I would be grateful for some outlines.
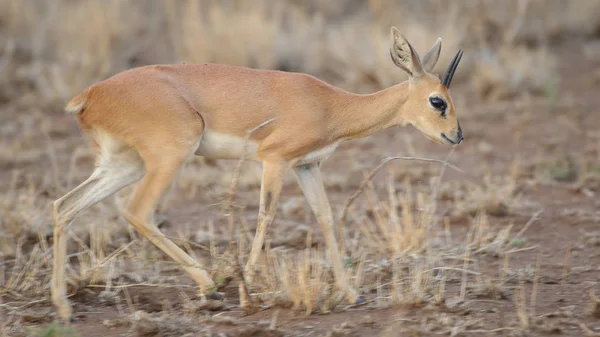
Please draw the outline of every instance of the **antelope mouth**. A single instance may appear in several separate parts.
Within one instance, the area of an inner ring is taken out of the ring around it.
[[[459,144],[463,141],[462,140],[461,138],[459,141],[454,141],[452,140],[443,133],[441,133],[441,138],[447,143],[454,146]]]

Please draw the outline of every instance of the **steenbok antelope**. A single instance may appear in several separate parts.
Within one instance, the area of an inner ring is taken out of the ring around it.
[[[181,265],[198,284],[202,293],[213,298],[220,298],[209,275],[197,262],[161,233],[153,223],[153,210],[185,160],[194,154],[216,159],[238,159],[246,147],[246,158],[262,162],[263,169],[257,230],[245,270],[251,275],[261,252],[266,232],[275,215],[284,177],[291,169],[295,172],[299,184],[323,231],[337,286],[346,294],[349,302],[358,303],[364,301],[346,279],[333,228],[333,217],[320,174],[320,163],[330,155],[342,141],[366,136],[396,125],[413,125],[427,137],[438,143],[453,146],[463,141],[462,133],[448,89],[462,54],[461,50],[455,56],[442,79],[430,73],[438,60],[441,49],[440,38],[421,60],[413,47],[396,28],[392,27],[391,57],[394,63],[409,75],[409,80],[373,94],[361,95],[344,91],[305,74],[253,69],[215,64],[146,66],[125,71],[90,87],[69,102],[65,111],[76,115],[82,131],[90,138],[97,155],[96,167],[88,179],[53,204],[54,226],[54,254],[51,292],[53,301],[62,319],[71,319],[72,310],[67,298],[65,277],[66,229],[78,214],[121,189],[142,179],[122,214],[137,231]],[[269,120],[274,120],[252,134],[244,148],[247,131]]]

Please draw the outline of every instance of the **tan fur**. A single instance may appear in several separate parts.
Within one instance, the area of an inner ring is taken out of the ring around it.
[[[74,114],[80,113],[85,107],[87,102],[87,92],[85,92],[80,95],[74,98],[69,102],[65,108],[65,112],[69,113]]]
[[[66,111],[77,114],[81,127],[99,149],[100,160],[92,177],[64,197],[55,202],[55,248],[52,296],[62,318],[68,318],[72,313],[66,297],[64,274],[65,255],[64,230],[75,216],[97,201],[144,177],[124,215],[135,228],[184,267],[207,294],[214,292],[214,285],[201,266],[164,236],[152,224],[152,213],[157,202],[185,160],[194,153],[216,159],[240,158],[247,131],[270,119],[276,119],[251,135],[248,158],[263,162],[263,181],[261,187],[259,221],[255,239],[246,270],[251,278],[253,265],[257,262],[267,228],[274,217],[284,176],[292,169],[296,171],[300,184],[324,231],[338,286],[346,292],[350,302],[357,300],[357,292],[347,284],[333,233],[333,219],[320,177],[319,165],[342,141],[366,136],[396,125],[413,125],[435,142],[451,145],[439,135],[457,138],[458,125],[450,95],[437,77],[426,72],[413,48],[399,33],[393,32],[392,58],[399,66],[412,74],[410,80],[373,94],[358,95],[334,87],[309,75],[214,64],[153,65],[128,70],[90,87],[67,104]],[[433,92],[447,101],[448,109],[444,119],[429,103],[428,98]],[[433,69],[442,45],[439,39],[426,57],[425,70]]]
[[[217,64],[199,65],[167,65],[142,67],[126,71],[93,86],[85,94],[86,107],[81,113],[82,127],[102,129],[121,138],[135,148],[149,142],[167,143],[170,134],[190,131],[193,135],[202,123],[212,132],[244,139],[246,131],[275,116],[276,121],[254,133],[253,140],[260,143],[257,158],[281,157],[287,160],[297,159],[310,152],[340,140],[362,137],[395,125],[410,123],[435,139],[438,132],[452,133],[457,124],[450,96],[437,77],[429,74],[373,94],[357,95],[336,88],[313,77],[303,74],[251,69]],[[427,98],[431,92],[439,92],[450,104],[447,118],[443,120],[428,106]],[[82,105],[82,98],[78,96],[68,104],[69,110]]]

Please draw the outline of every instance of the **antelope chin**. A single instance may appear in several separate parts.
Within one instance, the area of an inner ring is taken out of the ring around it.
[[[436,143],[443,145],[449,145],[448,143],[443,140],[439,137],[430,136],[429,134],[424,133],[422,134],[426,136],[425,137],[431,140]]]
[[[418,130],[427,138],[436,143],[443,145],[449,145],[443,141],[439,136],[433,136],[426,132],[415,124],[413,123],[409,123],[412,125]]]

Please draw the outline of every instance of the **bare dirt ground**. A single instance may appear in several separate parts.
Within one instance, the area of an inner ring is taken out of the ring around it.
[[[593,294],[600,294],[600,108],[599,83],[589,76],[592,66],[579,55],[577,43],[556,45],[561,78],[560,91],[542,97],[502,103],[473,102],[465,88],[457,87],[454,94],[465,138],[449,161],[466,172],[447,171],[440,189],[437,210],[441,224],[434,234],[458,245],[486,241],[445,266],[457,269],[444,274],[444,283],[432,283],[434,287],[444,287],[442,292],[420,296],[421,300],[390,300],[390,274],[385,272],[378,258],[366,257],[361,287],[369,303],[351,308],[341,302],[326,313],[321,304],[306,316],[306,302],[301,306],[265,300],[260,310],[250,313],[240,308],[237,278],[223,286],[224,302],[202,302],[186,274],[150,245],[137,237],[138,253],[124,253],[120,268],[131,270],[143,258],[146,272],[138,279],[125,272],[112,277],[103,274],[95,281],[80,282],[71,298],[79,321],[72,326],[80,336],[465,336],[600,336],[600,306]],[[444,159],[448,150],[427,140],[412,129],[394,128],[365,140],[346,142],[324,165],[333,211],[340,212],[346,199],[354,193],[366,173],[387,156],[402,155]],[[49,202],[65,191],[39,188],[53,171],[65,176],[76,148],[85,146],[73,119],[58,112],[45,112],[30,120],[34,128],[50,122],[47,135],[37,132],[29,141],[46,153],[32,159],[7,160],[0,165],[1,188],[25,191],[34,187],[41,201],[37,213],[49,212]],[[224,256],[228,243],[228,222],[218,206],[228,185],[215,186],[203,181],[195,194],[186,171],[159,216],[162,230],[172,237],[186,237],[201,245],[207,244]],[[322,241],[318,226],[303,203],[300,189],[291,180],[284,188],[279,213],[269,233],[271,250],[296,252],[304,250],[307,230],[312,229],[313,251],[319,251]],[[50,326],[54,318],[45,274],[40,276],[44,294],[24,296],[28,289],[1,292],[3,306],[0,317],[6,335],[22,335],[22,328],[41,329]],[[438,176],[439,164],[398,161],[391,165],[398,190],[405,191],[404,179],[408,177],[414,190],[422,189],[431,196],[430,178]],[[364,195],[357,199],[353,217],[346,225],[346,244],[346,254],[354,257],[352,249],[363,250],[369,257],[374,245],[359,229],[360,218],[375,219],[377,214]],[[250,231],[254,230],[258,201],[258,184],[252,181],[239,187],[234,200],[240,219],[245,219]],[[1,124],[22,127],[13,133],[5,132],[3,141],[9,144],[27,133],[26,120],[17,109],[0,113]],[[7,282],[22,270],[15,253],[6,252],[1,275]],[[387,200],[387,169],[376,174],[370,196]],[[76,161],[73,184],[84,179],[93,161],[86,155]],[[91,213],[100,215],[121,227],[126,234],[127,227],[108,206],[99,206]],[[22,254],[28,255],[37,239],[35,234],[22,244]],[[510,234],[495,251],[494,240],[510,225]],[[189,248],[208,264],[211,255],[201,249]],[[217,167],[229,179],[235,163]],[[52,229],[49,214],[41,217],[46,234]],[[106,244],[106,256],[125,243]],[[254,163],[245,163],[243,170],[256,170]],[[70,258],[75,271],[82,260]],[[112,292],[106,292],[108,279],[112,281]],[[86,227],[93,219],[73,225]],[[93,239],[83,240],[93,247]]]

